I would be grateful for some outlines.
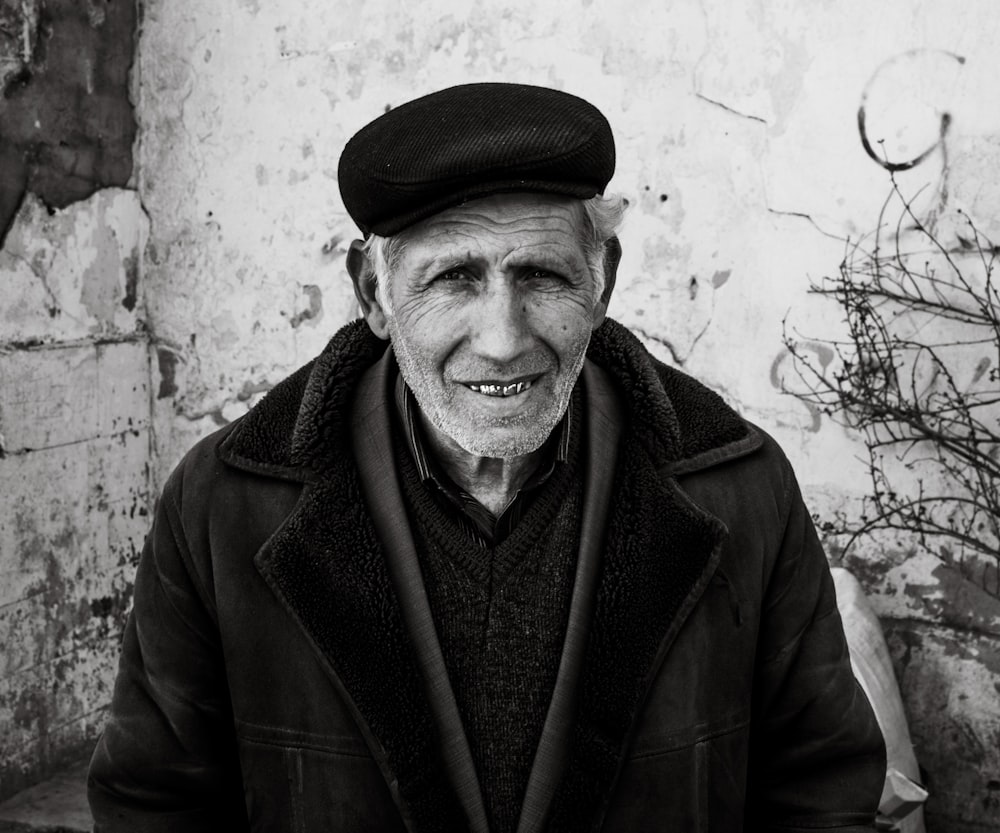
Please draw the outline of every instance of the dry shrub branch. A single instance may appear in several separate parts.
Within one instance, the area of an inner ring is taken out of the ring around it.
[[[800,383],[788,392],[862,435],[867,451],[867,468],[871,483],[862,516],[834,531],[848,535],[845,552],[860,538],[878,530],[904,531],[917,537],[919,544],[954,564],[990,594],[1000,598],[1000,300],[994,274],[1000,248],[982,234],[970,216],[960,212],[947,230],[936,217],[921,221],[893,178],[891,191],[883,205],[876,232],[848,246],[837,276],[812,284],[810,291],[835,301],[845,316],[847,338],[824,342],[835,352],[835,362],[818,363],[797,333],[790,334],[786,320],[783,338]]]

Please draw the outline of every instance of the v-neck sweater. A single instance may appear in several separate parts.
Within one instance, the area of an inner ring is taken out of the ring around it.
[[[471,539],[437,490],[422,481],[397,423],[394,441],[402,486],[427,595],[449,677],[470,746],[492,833],[515,833],[530,771],[552,694],[562,650],[576,566],[583,491],[578,430],[573,433],[568,461],[558,463],[510,534],[498,544],[488,547]]]

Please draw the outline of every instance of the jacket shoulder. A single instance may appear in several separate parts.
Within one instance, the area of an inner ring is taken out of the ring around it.
[[[189,570],[198,574],[200,584],[206,588],[214,587],[218,559],[248,562],[263,543],[291,512],[301,493],[303,483],[232,465],[224,459],[221,450],[241,426],[244,416],[198,441],[183,457],[167,478],[158,501],[154,530],[159,523],[162,535],[168,530],[181,548]]]
[[[755,449],[760,440],[744,419],[716,393],[692,377],[657,360],[634,334],[621,324],[609,318],[595,332],[587,356],[608,372],[615,383],[630,416],[630,427],[658,467],[671,474],[694,470]]]
[[[277,384],[252,410],[206,440],[216,439],[214,446],[216,456],[224,461],[245,469],[282,478],[287,475],[296,425],[305,394],[316,360],[312,360]]]
[[[677,420],[681,442],[679,459],[671,467],[671,474],[678,474],[714,465],[759,450],[770,438],[726,403],[720,395],[692,377],[655,359],[657,372]]]

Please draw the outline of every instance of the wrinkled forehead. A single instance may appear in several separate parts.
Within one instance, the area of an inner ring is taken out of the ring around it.
[[[578,234],[584,220],[584,213],[581,200],[558,196],[528,193],[512,193],[495,195],[465,202],[437,213],[401,233],[405,237],[412,238],[417,235],[431,231],[478,229],[509,233],[527,231]]]
[[[463,252],[480,257],[503,257],[522,253],[540,256],[549,253],[564,260],[583,256],[585,214],[580,200],[558,196],[527,193],[496,195],[467,202],[438,213],[401,232],[397,237],[407,251],[425,258],[439,254],[459,255]]]

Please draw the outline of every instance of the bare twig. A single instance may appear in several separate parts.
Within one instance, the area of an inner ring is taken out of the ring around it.
[[[955,552],[965,575],[974,575],[972,554],[994,564],[979,571],[983,590],[1000,598],[1000,289],[993,277],[1000,251],[964,213],[957,246],[946,247],[935,231],[938,222],[922,222],[891,174],[892,189],[880,210],[876,229],[868,238],[848,243],[837,275],[812,285],[809,291],[836,301],[846,316],[847,339],[819,341],[831,348],[836,361],[819,364],[786,324],[783,340],[792,357],[799,385],[788,392],[840,423],[860,432],[868,450],[867,465],[871,486],[861,518],[831,526],[829,530],[848,536],[845,552],[862,538],[880,530],[909,532],[927,549],[937,543],[936,552]],[[886,223],[894,202],[901,205],[895,224]]]

